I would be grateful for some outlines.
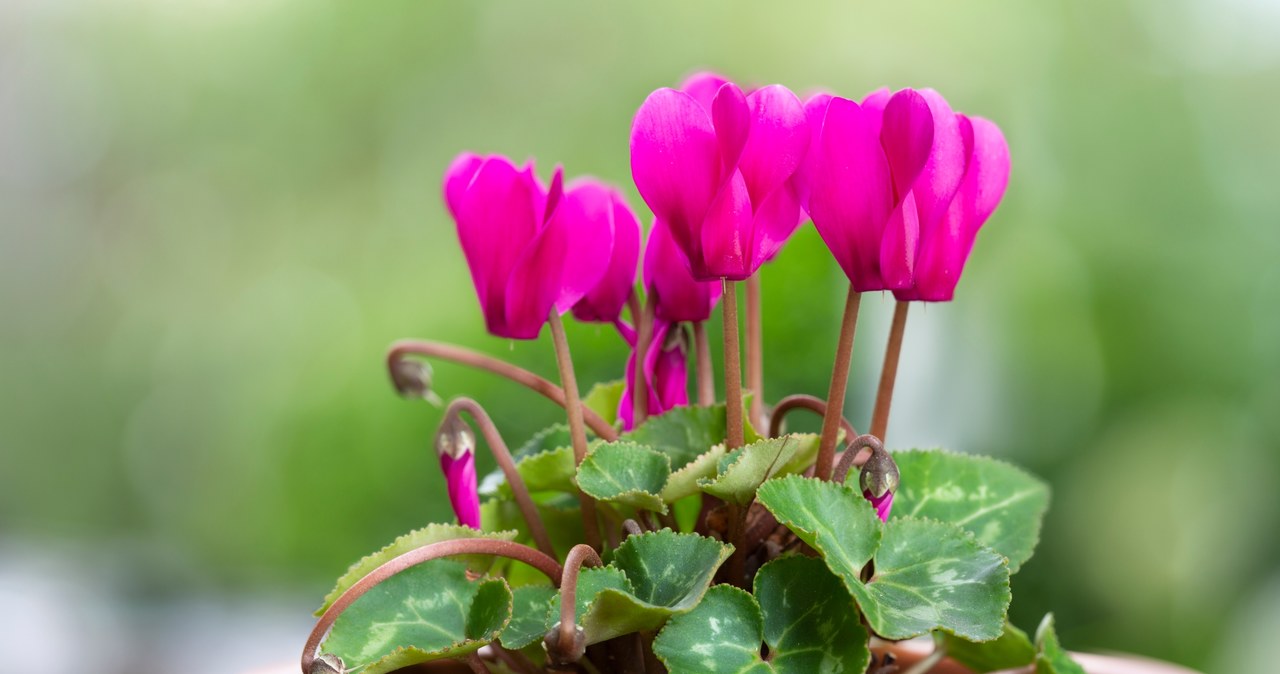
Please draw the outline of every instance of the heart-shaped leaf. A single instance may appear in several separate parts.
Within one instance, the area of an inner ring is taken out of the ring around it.
[[[616,424],[620,401],[624,391],[625,381],[620,379],[612,381],[595,383],[582,399],[582,404],[587,408],[593,411],[598,415],[608,424],[612,426]]]
[[[468,580],[465,564],[447,559],[435,559],[405,570],[370,589],[338,617],[320,650],[342,657],[348,671],[358,671],[362,674],[382,674],[413,664],[466,654],[494,640],[507,625],[512,613],[512,593],[502,579]]]
[[[893,516],[935,519],[957,525],[974,534],[980,542],[1008,558],[1011,573],[1016,572],[1025,561],[1030,558],[1038,541],[1042,521],[1049,504],[1049,489],[1046,483],[1014,466],[994,459],[937,450],[912,450],[893,453],[901,475],[901,484],[895,495]]]
[[[603,587],[593,595],[579,584],[577,622],[584,627],[588,645],[637,631],[656,629],[672,616],[692,609],[705,593],[715,572],[732,551],[732,547],[695,534],[682,534],[665,529],[657,532],[629,536],[614,552],[612,561],[605,569],[620,572],[628,587]]]
[[[529,585],[512,589],[513,599],[512,618],[500,635],[499,640],[502,646],[509,649],[518,650],[526,647],[541,639],[552,625],[549,612],[552,600],[556,595],[556,589],[547,585]]]
[[[775,672],[779,674],[807,674],[811,672],[864,672],[870,660],[866,631],[862,628],[843,585],[820,560],[795,555],[770,562],[760,569],[755,580],[755,597],[725,585],[712,588],[693,611],[670,620],[654,642],[654,651],[673,672]],[[768,646],[768,660],[761,657],[761,641]]]
[[[944,635],[947,656],[964,665],[978,674],[1022,667],[1032,663],[1036,656],[1036,649],[1025,632],[1007,622],[1003,632],[997,640],[978,643],[973,642],[951,635]]]
[[[325,596],[322,606],[314,612],[316,616],[322,615],[344,592],[365,576],[383,564],[398,556],[416,548],[433,543],[462,538],[493,538],[503,540],[514,540],[518,534],[513,527],[501,527],[485,532],[463,526],[448,524],[431,524],[423,528],[412,531],[397,538],[390,544],[354,563],[338,580],[334,588]],[[453,558],[468,563],[474,571],[483,572],[495,562],[492,556],[478,555]]]
[[[706,452],[689,462],[679,469],[671,473],[661,495],[664,501],[671,503],[700,492],[699,481],[716,476],[718,463],[726,452],[725,447],[723,443],[714,446]]]
[[[678,470],[716,445],[724,442],[726,430],[724,403],[710,406],[682,406],[671,409],[659,416],[651,417],[630,432],[623,434],[622,439],[645,445],[665,454],[670,458],[672,469]],[[754,442],[761,438],[744,418],[744,435],[747,442]]]
[[[574,465],[571,446],[572,442],[568,426],[562,423],[544,428],[533,436],[511,454],[517,465],[517,470],[530,491],[554,490],[573,491],[572,478]],[[505,476],[500,469],[495,469],[481,479],[477,490],[482,496],[499,495],[510,498],[510,488],[506,484]],[[536,456],[540,457],[527,464],[526,461]],[[566,457],[569,470],[565,473]]]
[[[535,507],[547,531],[557,555],[561,558],[575,545],[583,540],[583,524],[576,498],[561,493],[553,500],[537,503]],[[511,530],[516,532],[515,541],[534,546],[534,541],[518,505],[513,500],[494,497],[481,504],[481,524],[485,531],[495,531]],[[545,577],[522,564],[499,559],[494,568],[509,568],[505,575],[515,585],[544,582]]]
[[[636,508],[666,513],[667,508],[659,495],[667,481],[670,471],[670,461],[666,455],[632,442],[621,441],[611,443],[597,442],[592,445],[591,450],[577,469],[577,484],[583,492],[599,501],[618,503]]]
[[[697,483],[703,490],[728,502],[743,505],[750,504],[761,484],[772,477],[802,470],[810,464],[816,455],[820,437],[813,434],[790,434],[780,437],[751,443],[723,457],[719,462],[722,466],[715,477],[701,480]]]
[[[757,498],[776,518],[822,554],[825,562],[843,581],[877,634],[889,639],[906,639],[940,629],[978,642],[1000,637],[1010,599],[1008,566],[1004,558],[977,542],[973,535],[953,525],[934,521],[900,518],[882,526],[868,502],[850,487],[796,475],[770,480],[760,487]],[[875,574],[864,583],[862,577],[867,561],[874,561]]]
[[[1036,674],[1086,674],[1084,669],[1069,656],[1059,643],[1054,626],[1054,621],[1052,613],[1045,616],[1038,628],[1036,634],[1036,642],[1037,652],[1035,657],[1036,669]]]

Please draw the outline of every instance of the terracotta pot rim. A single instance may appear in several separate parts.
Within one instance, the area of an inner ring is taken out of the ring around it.
[[[1101,654],[1071,652],[1071,656],[1086,670],[1087,674],[1201,674],[1200,672],[1178,665],[1140,656],[1119,653]],[[926,639],[884,645],[873,649],[882,652],[886,650],[893,652],[905,666],[913,664],[931,652],[933,648],[933,641]],[[972,671],[949,659],[944,659],[937,670],[937,674],[972,674]],[[1034,674],[1035,669],[1034,665],[1022,668],[998,671],[991,674]]]

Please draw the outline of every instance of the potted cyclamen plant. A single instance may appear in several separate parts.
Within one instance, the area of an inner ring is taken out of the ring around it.
[[[936,450],[887,452],[883,445],[907,312],[912,302],[949,301],[978,230],[1003,196],[1009,172],[1007,144],[995,123],[955,113],[934,90],[875,91],[860,102],[820,93],[803,103],[782,85],[744,91],[714,75],[700,73],[679,88],[653,91],[637,112],[631,134],[631,167],[636,186],[655,217],[645,245],[641,294],[635,288],[642,227],[617,189],[592,179],[566,183],[557,167],[548,186],[504,157],[463,154],[447,170],[443,189],[490,333],[508,339],[533,339],[549,324],[559,365],[559,385],[504,361],[447,344],[406,340],[393,345],[386,361],[394,384],[406,397],[434,398],[427,357],[480,367],[524,385],[566,409],[568,423],[549,427],[511,453],[494,420],[472,399],[450,401],[435,441],[457,522],[414,530],[352,566],[325,600],[300,662],[303,674],[422,671],[531,672],[983,672],[1017,668],[1061,674],[1086,671],[1059,646],[1048,616],[1032,637],[1007,622],[1011,576],[1031,556],[1050,497],[1043,481],[998,460]],[[827,399],[794,394],[765,404],[757,270],[810,218],[850,281]],[[860,434],[841,416],[861,292],[892,291],[897,301],[869,433]],[[624,376],[580,396],[561,317],[569,312],[581,320],[613,324],[632,349]],[[723,312],[725,401],[717,401],[704,323],[718,302]],[[785,433],[785,416],[800,408],[822,415],[821,434]],[[747,396],[741,383],[737,284],[745,281]],[[477,482],[475,424],[500,470]],[[1094,659],[1088,672],[1137,671]],[[695,405],[688,398],[689,353],[695,364]]]

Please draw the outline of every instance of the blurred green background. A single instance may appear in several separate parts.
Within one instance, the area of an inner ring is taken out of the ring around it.
[[[912,310],[888,444],[948,447],[1009,458],[1052,481],[1056,494],[1039,553],[1015,579],[1014,620],[1029,629],[1050,609],[1069,648],[1143,653],[1210,671],[1274,671],[1266,640],[1280,632],[1280,123],[1280,4],[1272,0],[1163,0],[935,3],[439,3],[20,0],[0,5],[0,583],[0,649],[17,672],[73,672],[90,651],[105,672],[235,672],[293,658],[310,625],[308,613],[345,565],[408,529],[449,516],[429,441],[440,411],[396,398],[381,367],[383,349],[396,337],[417,336],[463,343],[555,376],[549,341],[514,344],[487,336],[437,185],[449,160],[464,148],[526,158],[623,183],[638,210],[626,148],[631,115],[647,93],[706,67],[746,83],[782,82],[800,93],[823,87],[856,98],[874,87],[935,86],[960,110],[996,119],[1007,135],[1015,167],[1004,203],[981,235],[955,302]],[[810,226],[764,271],[767,395],[825,391],[845,281]],[[438,391],[480,399],[513,444],[557,418],[556,408],[502,380],[439,364]],[[892,301],[865,298],[848,414],[865,427]],[[582,384],[619,377],[625,351],[610,329],[574,325],[570,332]]]

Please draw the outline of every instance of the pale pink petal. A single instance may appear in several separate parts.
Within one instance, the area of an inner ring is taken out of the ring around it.
[[[659,319],[673,322],[686,321],[694,322],[708,320],[722,293],[722,285],[718,280],[707,282],[694,279],[685,255],[674,242],[667,227],[660,220],[656,220],[651,228],[644,258],[644,284]]]
[[[934,122],[929,106],[922,94],[910,89],[904,89],[894,94],[884,108],[880,137],[893,177],[896,199],[901,200],[911,188],[928,160],[933,146]]]
[[[735,171],[731,178],[724,186],[709,210],[702,224],[700,235],[701,249],[689,258],[694,279],[705,281],[723,278],[742,281],[754,273],[758,267],[754,265],[752,226],[753,218],[750,201],[745,182],[740,173]]]
[[[494,156],[483,161],[470,184],[459,196],[457,203],[457,231],[489,330],[495,334],[505,332],[505,304],[504,297],[511,272],[538,230],[540,214],[534,211],[535,202],[541,196],[538,187],[525,172],[518,171],[506,157]]]
[[[684,80],[677,88],[691,96],[710,114],[712,107],[712,102],[721,86],[728,82],[727,78],[711,72],[704,71],[693,74]]]
[[[759,210],[764,201],[790,179],[803,162],[810,143],[810,138],[805,109],[794,93],[780,85],[771,85],[754,91],[745,98],[750,112],[750,134],[738,163],[755,211]]]
[[[563,314],[599,284],[608,269],[614,236],[614,205],[612,188],[597,180],[585,179],[575,182],[573,187],[564,193],[546,226],[547,229],[564,228],[563,240],[567,246],[559,279],[559,292],[555,304],[557,311]],[[548,275],[555,273],[550,266],[542,267]]]
[[[747,98],[734,83],[726,83],[719,90],[712,103],[711,113],[719,148],[721,161],[721,182],[730,179],[748,142],[752,129],[752,118]]]
[[[667,222],[677,243],[690,255],[696,243],[695,235],[719,189],[720,161],[719,146],[710,116],[690,95],[671,89],[659,89],[650,94],[637,112],[633,123],[630,142],[632,174],[638,190],[646,203],[656,216]]]
[[[834,97],[828,105],[814,159],[807,210],[820,234],[855,288],[860,291],[884,289],[879,269],[882,233],[892,208],[892,189],[889,167],[868,115],[853,101]]]

